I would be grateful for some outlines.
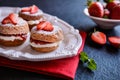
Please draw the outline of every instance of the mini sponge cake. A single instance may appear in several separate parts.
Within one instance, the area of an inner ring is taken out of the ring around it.
[[[0,45],[7,46],[18,46],[22,44],[26,40],[27,36],[27,35],[29,31],[28,23],[24,20],[21,18],[17,16],[19,15],[12,13],[11,13],[6,17],[4,18],[0,24]]]
[[[35,5],[27,7],[25,7],[21,8],[20,13],[19,11],[19,16],[26,20],[27,20],[30,30],[32,29],[32,27],[39,23],[42,19],[43,21],[43,14],[42,10],[41,10]]]
[[[57,48],[62,40],[63,40],[64,36],[63,38],[63,33],[61,28],[57,26],[51,24],[50,22],[46,21],[41,21],[38,25],[32,28],[31,33],[30,43],[32,48],[33,49],[39,52],[50,52],[56,50],[54,49],[58,49]]]

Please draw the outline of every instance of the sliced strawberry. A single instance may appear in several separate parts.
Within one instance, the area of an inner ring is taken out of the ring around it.
[[[38,12],[39,8],[35,5],[34,5],[30,7],[30,13],[33,14],[37,12]]]
[[[16,25],[18,20],[18,15],[13,13],[10,13],[7,17],[3,19],[2,24],[12,23],[12,24]]]
[[[21,11],[22,12],[30,12],[30,7],[24,7],[26,8],[22,8]]]
[[[48,21],[46,27],[43,28],[43,30],[48,31],[52,31],[54,29],[51,23],[49,22]]]
[[[12,23],[10,19],[8,18],[10,17],[7,17],[2,20],[2,24],[5,24]]]
[[[99,17],[103,17],[104,13],[104,9],[102,4],[99,2],[92,2],[89,4],[88,11],[91,16]]]
[[[45,27],[47,26],[47,22],[45,21],[41,21],[37,26],[37,30],[41,30]]]
[[[18,15],[13,13],[11,13],[11,15],[10,13],[8,17],[10,18],[10,19],[12,23],[16,25],[18,20]]]
[[[21,12],[30,12],[30,14],[34,14],[34,13],[38,12],[39,8],[35,5],[32,6],[28,7],[26,7],[21,9]]]
[[[113,37],[109,37],[108,40],[110,43],[112,45],[117,48],[120,48],[120,37],[111,36]]]
[[[41,30],[48,31],[52,31],[53,29],[53,27],[51,23],[47,21],[44,21],[40,22],[37,26],[37,30]]]
[[[106,43],[106,35],[102,32],[97,31],[93,33],[92,32],[91,38],[93,41],[97,43],[102,45]]]

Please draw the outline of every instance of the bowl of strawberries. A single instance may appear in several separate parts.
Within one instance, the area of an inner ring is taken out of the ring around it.
[[[112,29],[117,26],[120,25],[120,1],[116,0],[118,1],[114,0],[104,0],[104,2],[100,2],[99,0],[96,1],[88,0],[88,4],[87,2],[88,7],[84,9],[84,11],[85,15],[86,15],[94,21],[100,28],[105,29]]]

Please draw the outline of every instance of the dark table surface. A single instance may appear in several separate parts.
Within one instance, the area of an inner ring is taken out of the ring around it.
[[[114,28],[115,29],[107,30],[103,30],[99,28],[98,27],[95,23],[86,16],[84,15],[83,11],[86,6],[86,0],[0,0],[0,6],[1,6],[20,7],[33,5],[34,4],[36,5],[45,12],[58,17],[69,23],[71,25],[75,27],[76,29],[83,30],[87,31],[88,33],[93,31],[94,28],[105,33],[106,33],[107,36],[120,36],[120,28],[119,26]],[[89,36],[88,35],[84,49],[84,51],[88,53],[89,57],[93,58],[96,61],[97,65],[98,66],[96,71],[92,72],[87,69],[80,63],[79,64],[79,65],[76,72],[75,80],[119,80],[120,78],[120,50],[113,47],[107,42],[104,46],[100,46],[96,44],[93,43],[89,38]],[[62,80],[62,79],[54,77],[48,76],[30,72],[19,70],[14,69],[5,67],[0,67],[0,80]]]

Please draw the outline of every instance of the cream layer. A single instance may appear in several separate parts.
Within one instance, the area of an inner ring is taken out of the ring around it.
[[[32,47],[41,48],[46,47],[50,47],[57,46],[61,41],[57,42],[56,42],[48,44],[37,44],[34,42],[30,42],[30,44]]]

